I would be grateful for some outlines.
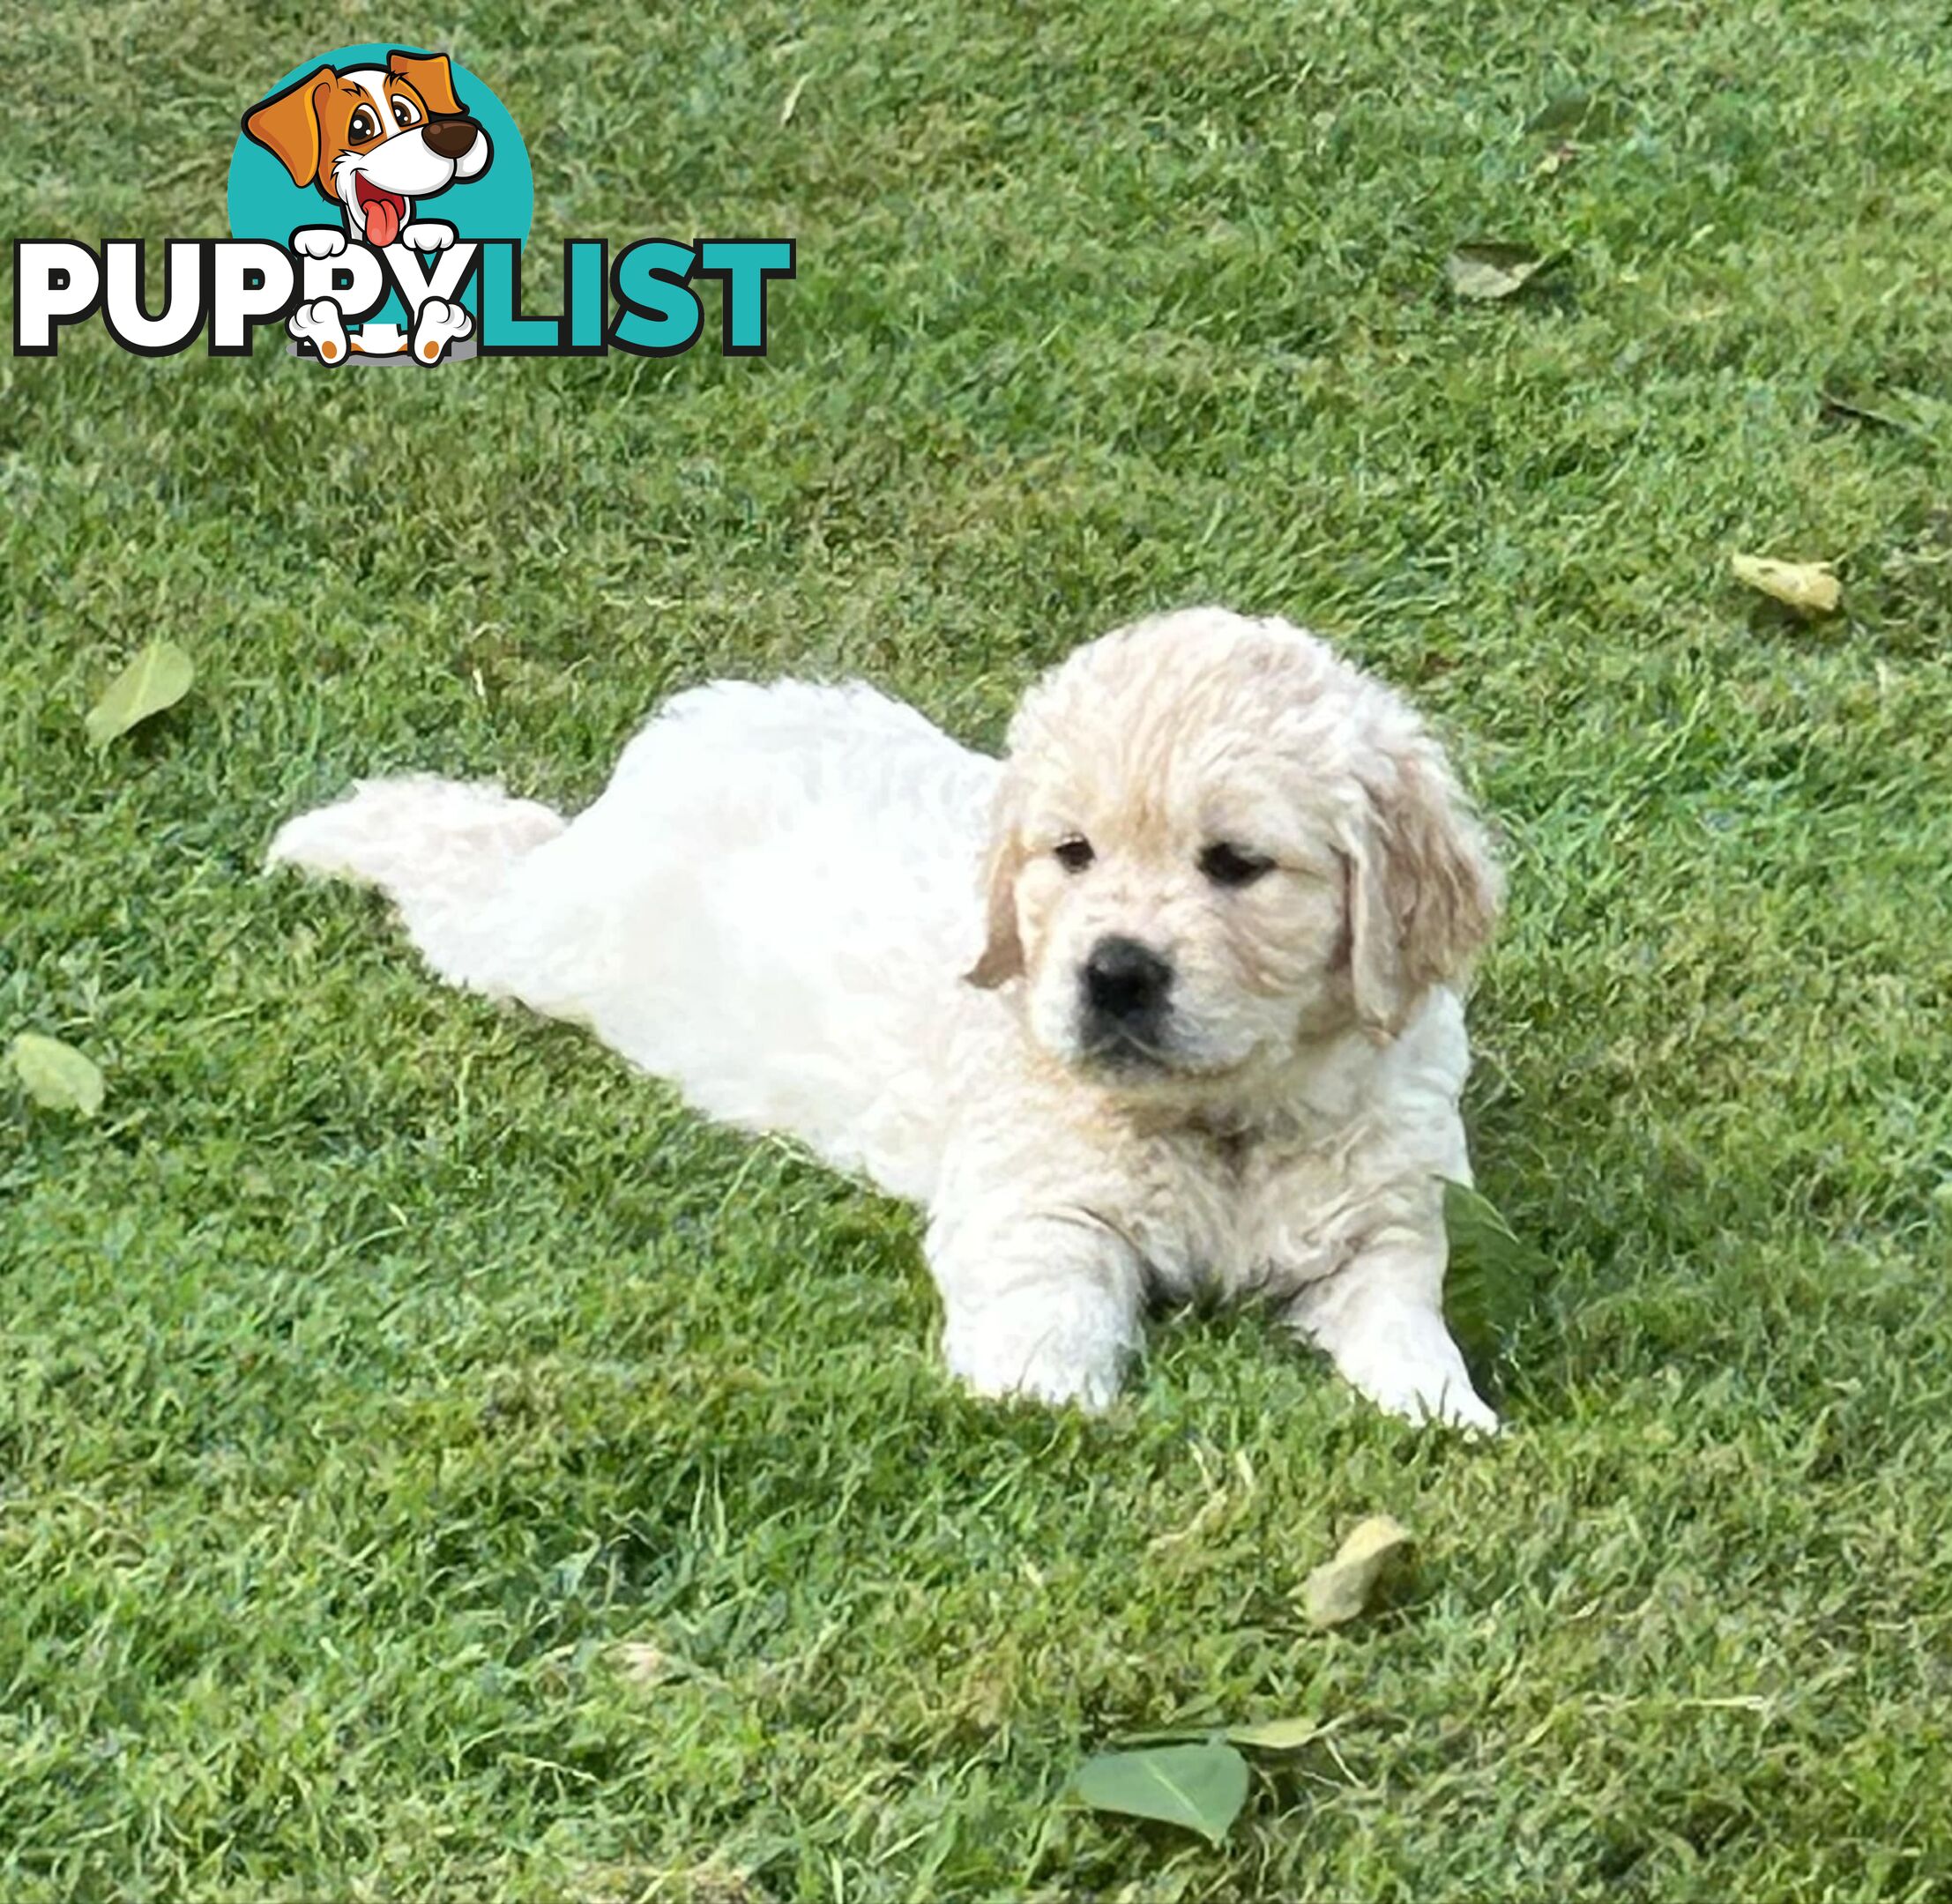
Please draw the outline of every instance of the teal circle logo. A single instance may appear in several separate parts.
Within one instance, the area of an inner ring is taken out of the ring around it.
[[[534,210],[533,175],[522,138],[504,107],[479,76],[445,55],[376,41],[336,48],[290,70],[243,115],[227,178],[227,212],[234,238],[267,241],[311,257],[336,257],[354,242],[383,250],[401,244],[439,269],[443,253],[455,243],[498,239],[525,245]],[[292,331],[327,361],[342,353],[376,357],[405,354],[409,317],[397,292],[376,309],[317,340],[301,311]],[[473,315],[479,299],[473,275],[454,302]]]

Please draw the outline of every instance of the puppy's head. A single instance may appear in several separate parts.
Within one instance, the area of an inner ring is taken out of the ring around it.
[[[1481,836],[1436,744],[1395,695],[1288,623],[1196,609],[1140,623],[1084,647],[1032,690],[1013,722],[987,877],[987,941],[970,982],[991,987],[1021,977],[1027,1027],[1039,1046],[1070,1067],[1127,1090],[1231,1077],[1290,1059],[1301,1043],[1360,1023],[1381,1039],[1395,1035],[1431,985],[1461,978],[1495,916],[1499,883]]]
[[[310,185],[345,205],[354,236],[382,247],[396,241],[415,199],[433,196],[457,181],[479,177],[493,156],[487,133],[468,115],[454,91],[450,58],[394,51],[384,68],[320,69],[253,108],[242,123],[247,135],[280,160],[295,184]]]

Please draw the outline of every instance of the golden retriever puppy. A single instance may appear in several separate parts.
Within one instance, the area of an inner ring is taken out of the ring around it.
[[[1458,1102],[1469,1063],[1460,989],[1495,916],[1500,885],[1484,839],[1435,742],[1398,696],[1289,623],[1203,608],[1152,618],[1085,645],[1031,689],[998,763],[867,688],[717,683],[675,697],[629,745],[604,794],[572,821],[490,787],[414,777],[372,782],[281,829],[270,859],[385,889],[427,961],[446,979],[575,1021],[716,1118],[797,1135],[828,1160],[924,1204],[949,1367],[980,1393],[1103,1406],[1114,1395],[1149,1303],[1211,1292],[1265,1297],[1362,1392],[1396,1414],[1494,1429],[1442,1318],[1446,1252],[1441,1179],[1470,1179]]]

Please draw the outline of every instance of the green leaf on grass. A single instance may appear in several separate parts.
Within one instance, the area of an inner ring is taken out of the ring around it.
[[[181,701],[194,681],[194,665],[182,647],[165,639],[149,643],[110,684],[84,720],[89,738],[100,749],[141,722]]]
[[[35,1103],[48,1109],[71,1111],[90,1119],[99,1112],[104,1097],[104,1081],[99,1067],[81,1052],[58,1039],[37,1033],[21,1033],[15,1038],[9,1051],[11,1063],[22,1086]]]
[[[1558,262],[1525,246],[1495,241],[1473,241],[1457,245],[1445,260],[1445,272],[1451,289],[1459,298],[1486,302],[1510,298]]]
[[[1324,1629],[1347,1623],[1368,1609],[1379,1588],[1408,1556],[1412,1536],[1392,1516],[1378,1515],[1365,1519],[1345,1537],[1334,1559],[1312,1571],[1304,1586],[1304,1607],[1309,1625]]]
[[[1098,1754],[1081,1766],[1074,1782],[1080,1799],[1092,1809],[1158,1820],[1193,1831],[1217,1846],[1243,1806],[1248,1789],[1248,1761],[1229,1744],[1211,1743]]]

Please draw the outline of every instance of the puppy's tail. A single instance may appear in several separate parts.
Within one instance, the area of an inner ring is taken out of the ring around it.
[[[268,866],[287,866],[380,889],[394,901],[410,938],[436,971],[451,983],[499,995],[517,990],[508,970],[510,901],[517,870],[530,855],[562,833],[566,822],[546,806],[510,797],[497,785],[461,783],[420,775],[360,782],[346,799],[293,818],[279,829],[268,850]]]

